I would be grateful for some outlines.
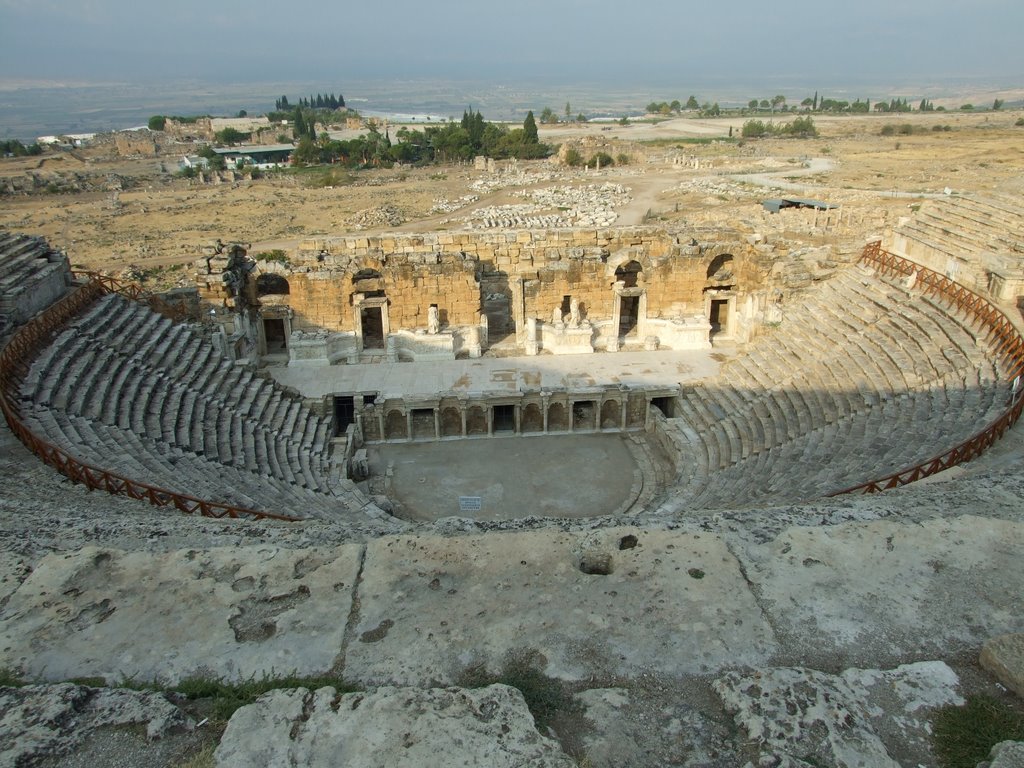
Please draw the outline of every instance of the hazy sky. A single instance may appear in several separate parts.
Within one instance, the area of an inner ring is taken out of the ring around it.
[[[298,0],[271,3],[255,0],[0,0],[0,79],[29,78],[136,81],[157,78],[250,81],[304,80],[342,83],[349,78],[495,78],[505,81],[544,77],[553,81],[680,82],[810,76],[807,81],[834,82],[983,77],[1004,83],[1024,82],[1024,2],[1018,0],[859,0],[855,2],[795,2],[791,0],[712,0],[700,3],[666,0],[509,0],[391,0],[387,2]]]

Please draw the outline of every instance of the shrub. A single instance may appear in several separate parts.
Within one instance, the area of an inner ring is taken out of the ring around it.
[[[608,153],[600,152],[590,158],[588,165],[595,166],[599,163],[601,167],[608,167],[614,165],[614,160]]]
[[[565,154],[565,161],[568,166],[576,167],[582,164],[583,160],[582,156],[579,151],[574,148],[569,148]]]
[[[630,162],[630,157],[625,153],[619,153],[616,158],[616,163],[619,165],[628,165]]]
[[[166,121],[166,117],[161,115],[156,115],[149,118],[148,124],[148,128],[153,131],[162,131],[165,129]]]
[[[1019,127],[1020,126],[1024,126],[1024,117],[1022,117],[1017,119],[1014,125]]]

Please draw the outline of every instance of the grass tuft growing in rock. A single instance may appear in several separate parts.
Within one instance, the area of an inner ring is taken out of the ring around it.
[[[333,687],[341,694],[360,690],[339,678],[328,676],[302,677],[289,676],[287,677],[267,677],[234,683],[226,682],[212,678],[199,677],[186,679],[167,689],[194,701],[202,699],[209,700],[211,717],[217,720],[226,721],[241,707],[252,703],[260,696],[272,690],[304,687],[312,690],[329,686]]]
[[[497,675],[488,672],[485,666],[479,665],[468,668],[458,680],[459,686],[469,688],[481,688],[493,684],[503,684],[519,689],[539,729],[557,728],[557,721],[563,718],[581,714],[582,708],[562,682],[543,673],[533,664],[531,655],[510,657]]]
[[[1008,740],[1019,741],[1024,740],[1024,714],[986,695],[969,696],[963,707],[946,706],[937,711],[933,718],[933,748],[941,768],[972,768],[987,758],[992,747],[999,742]]]
[[[15,673],[9,669],[5,668],[0,668],[0,687],[22,687],[30,684]]]

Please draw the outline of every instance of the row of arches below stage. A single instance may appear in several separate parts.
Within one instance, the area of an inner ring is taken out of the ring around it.
[[[647,398],[587,400],[549,403],[546,409],[542,403],[453,406],[365,411],[363,415],[363,436],[367,441],[420,439],[424,440],[465,437],[479,437],[506,434],[534,434],[599,431],[604,430],[640,429],[646,425]]]

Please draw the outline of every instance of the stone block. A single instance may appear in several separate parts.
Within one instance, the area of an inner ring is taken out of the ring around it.
[[[369,544],[360,592],[360,620],[346,656],[346,674],[364,683],[426,684],[431,681],[453,682],[464,669],[479,662],[496,672],[510,653],[538,650],[547,660],[547,674],[567,679],[582,679],[599,669],[608,674],[702,674],[725,666],[763,663],[776,649],[773,632],[762,615],[733,556],[722,540],[709,534],[647,533],[632,529],[607,529],[590,534],[541,531],[458,538],[416,537],[379,539]],[[608,564],[603,573],[585,573],[582,564],[603,558]]]
[[[1012,690],[1019,696],[1024,697],[1024,633],[1014,633],[995,637],[987,641],[983,646],[980,656],[980,663],[982,667],[992,673],[1003,685]]]
[[[477,765],[498,768],[571,768],[577,764],[553,740],[539,734],[521,693],[508,686],[494,685],[479,689],[443,688],[415,689],[385,687],[369,692],[339,694],[334,688],[275,690],[234,713],[214,755],[219,768],[244,768],[287,765],[336,766],[340,768],[404,765],[426,768]]]
[[[203,673],[234,680],[273,674],[320,674],[330,669],[340,649],[360,557],[358,544],[334,548],[283,550],[271,545],[158,554],[87,547],[75,553],[47,555],[8,601],[0,625],[0,665],[35,678],[54,680],[100,675],[115,683],[125,678],[171,682]]]

